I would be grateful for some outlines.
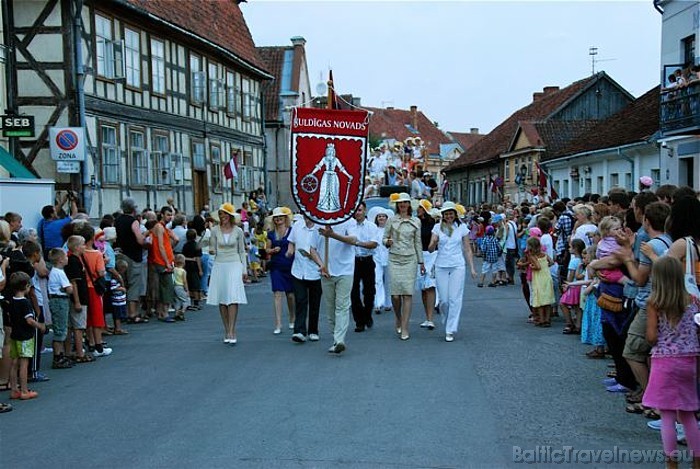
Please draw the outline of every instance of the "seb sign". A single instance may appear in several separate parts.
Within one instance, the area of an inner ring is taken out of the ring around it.
[[[49,138],[51,158],[57,161],[85,161],[85,136],[84,129],[80,127],[75,127],[63,128],[53,127],[49,129]]]
[[[2,117],[2,121],[3,137],[35,137],[34,128],[34,116],[26,116],[4,115]]]

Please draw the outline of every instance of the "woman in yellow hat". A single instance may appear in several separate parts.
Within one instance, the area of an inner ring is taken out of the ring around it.
[[[289,247],[288,237],[291,230],[292,211],[286,207],[276,207],[272,214],[273,227],[267,234],[268,239],[266,249],[269,256],[268,266],[274,298],[275,321],[273,334],[280,334],[282,330],[282,312],[285,296],[287,301],[289,316],[289,328],[293,330],[295,319],[295,305],[293,279],[291,272],[294,256],[287,257],[287,251]]]
[[[236,328],[235,330],[239,304],[248,304],[243,282],[247,279],[247,261],[244,234],[241,228],[235,225],[234,218],[236,214],[234,206],[230,203],[224,203],[219,208],[218,212],[219,224],[211,230],[209,253],[215,257],[211,274],[207,304],[212,305],[218,305],[225,331],[224,344],[237,344]]]
[[[383,238],[383,243],[389,250],[390,287],[393,305],[396,318],[396,330],[403,340],[409,340],[409,322],[411,313],[412,297],[415,288],[416,274],[419,268],[421,275],[425,274],[420,234],[421,227],[418,219],[412,216],[411,199],[408,193],[392,194],[390,200],[396,204],[396,215],[388,221],[385,227]]]

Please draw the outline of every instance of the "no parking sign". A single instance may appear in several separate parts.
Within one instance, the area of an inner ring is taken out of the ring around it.
[[[84,129],[81,127],[75,127],[63,128],[53,127],[49,129],[50,150],[52,159],[58,161],[85,161],[85,144]]]

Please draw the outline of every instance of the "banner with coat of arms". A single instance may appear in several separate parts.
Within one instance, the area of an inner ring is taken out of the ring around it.
[[[338,224],[352,217],[363,197],[369,125],[367,111],[334,110],[330,109],[296,108],[293,114],[291,126],[291,182],[293,196],[301,212],[317,223],[327,225]]]

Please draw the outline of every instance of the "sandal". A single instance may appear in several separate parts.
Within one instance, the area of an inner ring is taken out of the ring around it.
[[[628,393],[625,398],[627,403],[632,404],[640,404],[642,401],[643,393]]]
[[[601,359],[605,358],[605,353],[597,349],[594,349],[586,353],[586,356],[591,359]]]
[[[625,407],[625,411],[629,413],[640,414],[644,413],[645,411],[649,410],[649,408],[641,404],[641,402],[637,402],[639,403],[631,403],[629,404]]]
[[[115,329],[114,331],[114,335],[127,335],[130,333],[126,330],[122,329]]]
[[[13,408],[11,404],[4,403],[0,403],[0,413],[4,413],[9,412],[13,410]]]
[[[566,335],[570,335],[575,334],[575,330],[574,326],[570,325],[568,325],[563,329],[562,333]]]
[[[95,359],[92,355],[88,354],[84,354],[86,355],[76,357],[75,360],[76,363],[90,363],[95,361]]]
[[[614,378],[618,377],[617,376],[617,372],[614,370],[612,370],[607,373],[607,377]]]
[[[654,409],[648,408],[647,409],[643,411],[644,418],[645,417],[649,419],[656,420],[657,420],[661,418],[660,414]]]

